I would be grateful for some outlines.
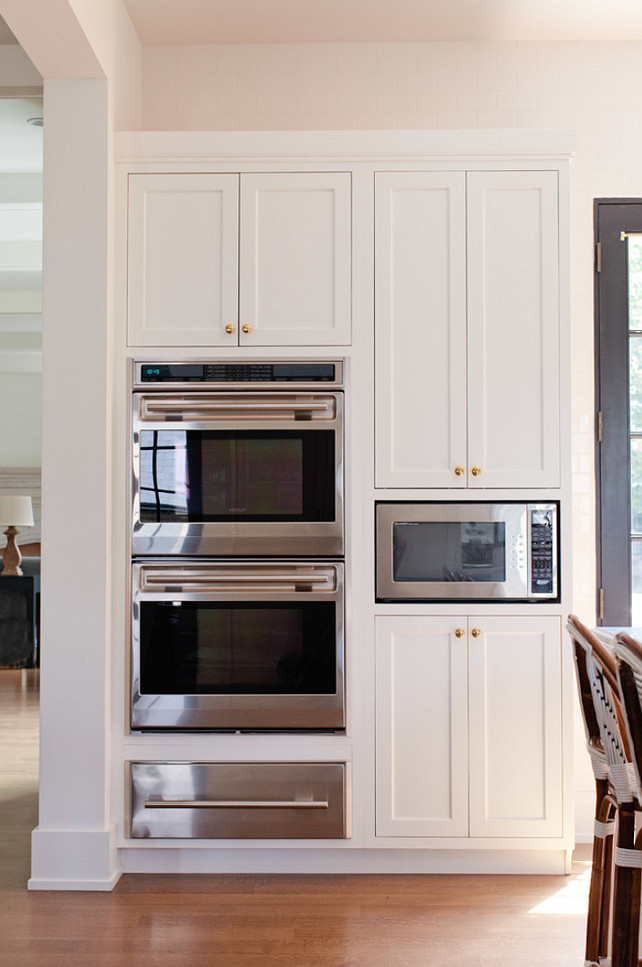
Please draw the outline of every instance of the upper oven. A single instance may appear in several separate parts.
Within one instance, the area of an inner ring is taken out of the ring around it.
[[[344,549],[344,402],[342,361],[314,361],[134,363],[132,415],[132,551],[133,555],[296,556],[341,556]]]

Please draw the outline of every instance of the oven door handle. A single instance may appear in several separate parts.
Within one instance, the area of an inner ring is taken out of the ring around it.
[[[142,569],[140,586],[142,591],[146,589],[171,586],[172,591],[178,588],[186,591],[205,590],[209,587],[227,590],[247,590],[249,585],[265,588],[271,585],[288,586],[295,590],[300,587],[310,588],[322,586],[324,588],[336,588],[336,576],[331,574],[313,573],[288,574],[284,573],[263,574],[259,573],[235,574],[230,572],[215,574],[206,573],[202,576],[188,575],[180,571],[165,570],[154,573]]]
[[[161,800],[147,800],[143,803],[145,808],[195,808],[199,809],[216,808],[287,808],[310,809],[320,809],[329,808],[329,801],[299,801],[295,800],[273,801],[229,800],[179,800],[175,801]]]
[[[249,401],[245,400],[205,400],[195,401],[193,407],[184,400],[160,399],[145,399],[143,411],[145,415],[149,415],[169,413],[176,414],[192,414],[200,412],[209,414],[228,411],[235,412],[249,411],[257,413],[266,412],[271,414],[276,411],[281,412],[307,412],[311,411],[328,412],[332,410],[333,398],[325,400],[268,401],[264,400]]]

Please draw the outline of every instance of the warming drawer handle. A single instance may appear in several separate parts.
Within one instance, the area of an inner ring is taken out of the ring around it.
[[[213,801],[207,800],[182,800],[178,801],[158,800],[147,800],[144,804],[144,808],[283,808],[322,809],[329,808],[329,801],[263,801],[229,800]]]

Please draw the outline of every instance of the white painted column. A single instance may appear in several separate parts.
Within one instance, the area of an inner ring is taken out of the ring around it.
[[[110,391],[110,203],[111,157],[108,88],[107,79],[58,79],[45,81],[43,364],[43,472],[42,653],[40,819],[33,840],[31,889],[111,889],[120,874],[108,815],[109,749],[109,512],[110,500],[108,474]]]

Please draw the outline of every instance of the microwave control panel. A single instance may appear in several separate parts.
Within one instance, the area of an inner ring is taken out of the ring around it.
[[[555,593],[555,517],[553,511],[549,509],[530,509],[531,586],[530,590],[532,595],[544,595],[548,597]]]

